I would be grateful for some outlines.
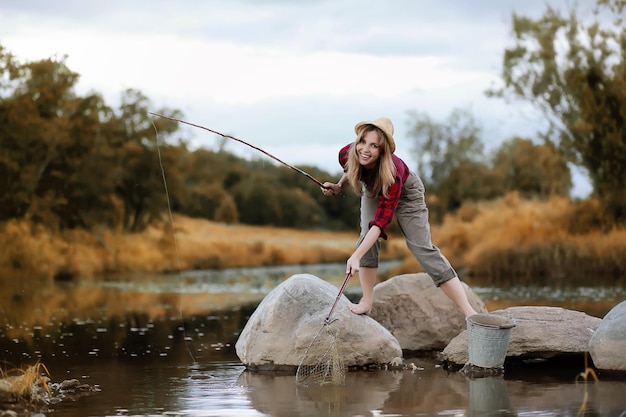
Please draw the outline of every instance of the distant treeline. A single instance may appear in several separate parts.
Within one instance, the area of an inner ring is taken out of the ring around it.
[[[9,54],[0,48],[0,220],[25,219],[54,229],[108,227],[134,231],[142,230],[153,221],[163,219],[169,204],[174,212],[222,222],[309,228],[353,229],[358,218],[358,198],[325,198],[316,184],[291,169],[268,162],[267,158],[249,161],[227,152],[204,149],[190,150],[183,139],[175,136],[179,126],[174,122],[149,116],[148,111],[156,111],[145,96],[134,90],[124,91],[119,109],[112,109],[97,92],[79,97],[74,88],[79,75],[69,70],[63,60],[48,59],[20,64]],[[301,167],[317,178],[330,180],[337,176],[312,167]],[[158,108],[160,113],[181,117],[180,112]]]
[[[323,196],[316,184],[304,176],[261,155],[255,160],[242,159],[223,149],[190,149],[185,138],[178,135],[178,122],[151,116],[150,111],[182,119],[181,111],[166,108],[154,109],[149,99],[136,89],[123,91],[118,109],[108,106],[96,91],[80,97],[74,89],[80,75],[68,69],[63,58],[20,63],[0,45],[0,222],[21,218],[54,230],[105,227],[135,232],[143,230],[153,222],[163,220],[168,208],[177,213],[219,222],[310,229],[354,230],[358,225],[358,200],[349,189],[336,199]],[[491,200],[515,191],[527,198],[547,198],[551,195],[568,195],[571,179],[566,162],[554,146],[533,144],[529,139],[516,138],[504,143],[488,160],[483,154],[481,140],[470,116],[462,112],[454,112],[445,124],[437,124],[424,115],[414,113],[415,127],[411,132],[420,164],[415,170],[424,177],[433,221],[440,222],[446,213],[456,210],[466,201]],[[311,166],[301,168],[322,181],[337,179],[340,172],[330,173]]]

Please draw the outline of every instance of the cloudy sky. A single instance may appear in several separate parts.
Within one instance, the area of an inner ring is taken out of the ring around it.
[[[541,117],[527,107],[485,97],[484,92],[499,81],[503,52],[511,43],[510,24],[512,12],[532,17],[541,16],[548,5],[561,10],[573,6],[569,0],[211,0],[202,1],[126,0],[91,1],[75,0],[46,1],[28,0],[3,0],[0,6],[0,43],[20,59],[33,60],[67,56],[67,66],[81,75],[78,94],[95,91],[103,95],[107,103],[115,107],[126,88],[139,89],[156,106],[180,109],[187,121],[239,137],[294,165],[313,165],[338,173],[337,150],[354,138],[353,127],[358,121],[387,116],[394,121],[398,153],[412,167],[416,167],[407,133],[411,119],[408,111],[424,112],[437,121],[444,121],[454,108],[470,109],[483,128],[485,142],[492,148],[515,135],[530,136],[541,123]],[[186,133],[194,145],[215,148],[219,139],[203,130],[190,128]],[[226,145],[229,150],[246,157],[265,157],[235,141]],[[577,174],[574,195],[586,195],[589,184]],[[592,0],[580,2],[590,8]]]

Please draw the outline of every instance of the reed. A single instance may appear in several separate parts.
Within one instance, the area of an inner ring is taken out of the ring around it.
[[[34,365],[21,369],[13,369],[6,371],[0,369],[0,391],[17,396],[19,401],[24,402],[37,402],[41,400],[39,392],[44,392],[50,395],[50,390],[48,385],[49,375],[49,371],[42,362],[38,362]]]
[[[623,284],[626,278],[626,229],[614,229],[607,232],[599,231],[594,208],[598,205],[593,201],[576,203],[564,198],[554,197],[546,201],[524,200],[514,193],[501,199],[490,202],[469,203],[461,207],[455,214],[447,216],[443,224],[433,227],[433,240],[456,268],[463,272],[464,278],[476,283],[502,285],[516,283],[521,284],[540,283],[579,285],[602,282],[611,285]],[[402,266],[391,272],[395,274],[413,272],[422,270],[414,259],[407,258]]]

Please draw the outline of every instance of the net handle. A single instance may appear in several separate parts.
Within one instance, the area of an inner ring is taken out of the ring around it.
[[[330,318],[333,313],[340,298],[351,276],[352,275],[348,272],[345,277],[343,283],[333,304],[325,320],[326,324],[330,323]]]

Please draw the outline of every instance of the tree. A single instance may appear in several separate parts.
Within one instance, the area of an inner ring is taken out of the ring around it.
[[[538,197],[544,199],[552,195],[560,195],[567,196],[572,185],[570,172],[563,156],[550,144],[537,145],[528,139],[514,138],[500,145],[495,154],[493,160],[493,168],[501,182],[504,192],[517,191],[526,198],[533,198]]]
[[[0,78],[3,82],[0,87],[0,175],[2,179],[0,189],[0,219],[19,218],[25,217],[52,227],[67,226],[82,226],[84,221],[75,209],[75,202],[89,203],[98,200],[98,193],[89,194],[92,189],[76,187],[76,183],[84,186],[84,175],[94,171],[96,166],[85,167],[93,148],[98,113],[106,110],[97,94],[79,98],[74,93],[73,88],[78,79],[78,74],[70,71],[63,60],[48,59],[21,64],[0,47]]]
[[[235,223],[238,218],[237,207],[231,195],[226,192],[218,182],[204,182],[196,184],[188,188],[189,200],[184,208],[184,212],[190,216],[229,223]],[[225,216],[230,213],[223,212],[226,208],[230,208],[231,212],[229,216]]]
[[[320,227],[326,219],[325,214],[320,206],[311,195],[298,188],[285,188],[281,187],[277,192],[277,199],[281,209],[281,217],[277,225],[284,227],[289,227],[301,229],[312,229]]]
[[[473,201],[488,200],[496,198],[504,194],[504,190],[502,184],[502,179],[497,172],[482,163],[467,161],[452,169],[449,174],[444,180],[435,200],[430,205],[430,209],[434,223],[444,220],[445,213],[454,211],[461,207],[464,202],[469,201]]]
[[[253,225],[271,225],[275,226],[281,224],[283,215],[282,208],[278,200],[278,195],[276,183],[271,176],[261,172],[253,172],[244,180],[240,182],[233,188],[232,192],[239,214],[240,222]]]
[[[51,59],[22,63],[18,62],[0,46],[0,219],[25,218],[52,228],[88,228],[102,224],[116,227],[122,220],[129,230],[138,230],[160,215],[166,206],[163,182],[158,160],[159,148],[155,139],[157,130],[166,137],[177,129],[177,124],[162,120],[151,121],[147,116],[150,101],[138,92],[131,90],[125,92],[119,114],[105,104],[100,94],[91,93],[84,97],[78,97],[73,89],[79,77],[65,65],[65,59]],[[170,175],[171,195],[178,196],[180,178],[177,174],[174,147],[163,146],[163,165]]]
[[[179,174],[177,161],[180,157],[167,144],[166,139],[179,128],[176,123],[168,120],[152,120],[147,113],[151,106],[150,100],[137,90],[127,89],[122,95],[119,115],[115,114],[104,124],[103,129],[114,159],[110,174],[113,178],[115,195],[119,197],[123,203],[123,227],[130,231],[140,231],[150,224],[160,219],[168,205],[167,196],[171,198],[182,195],[182,180]],[[180,117],[179,112],[163,109],[157,112],[171,115],[176,118]],[[165,191],[163,175],[164,171],[169,176],[167,195]]]
[[[483,144],[480,138],[481,129],[470,112],[466,110],[454,109],[445,122],[439,123],[433,120],[425,113],[409,112],[413,119],[411,128],[407,134],[415,140],[412,149],[417,161],[417,173],[421,177],[426,189],[437,194],[452,171],[465,163],[479,162],[483,160]]]
[[[625,3],[621,0],[599,0],[592,15],[579,18],[573,10],[565,17],[551,7],[537,20],[513,14],[512,20],[514,45],[504,52],[502,75],[503,86],[487,91],[490,96],[518,98],[530,102],[546,116],[549,126],[544,133],[545,138],[563,152],[568,161],[586,169],[589,174],[595,194],[603,203],[605,224],[608,228],[613,224],[626,222],[626,194],[622,191],[626,178],[626,61],[626,32],[623,19]]]

